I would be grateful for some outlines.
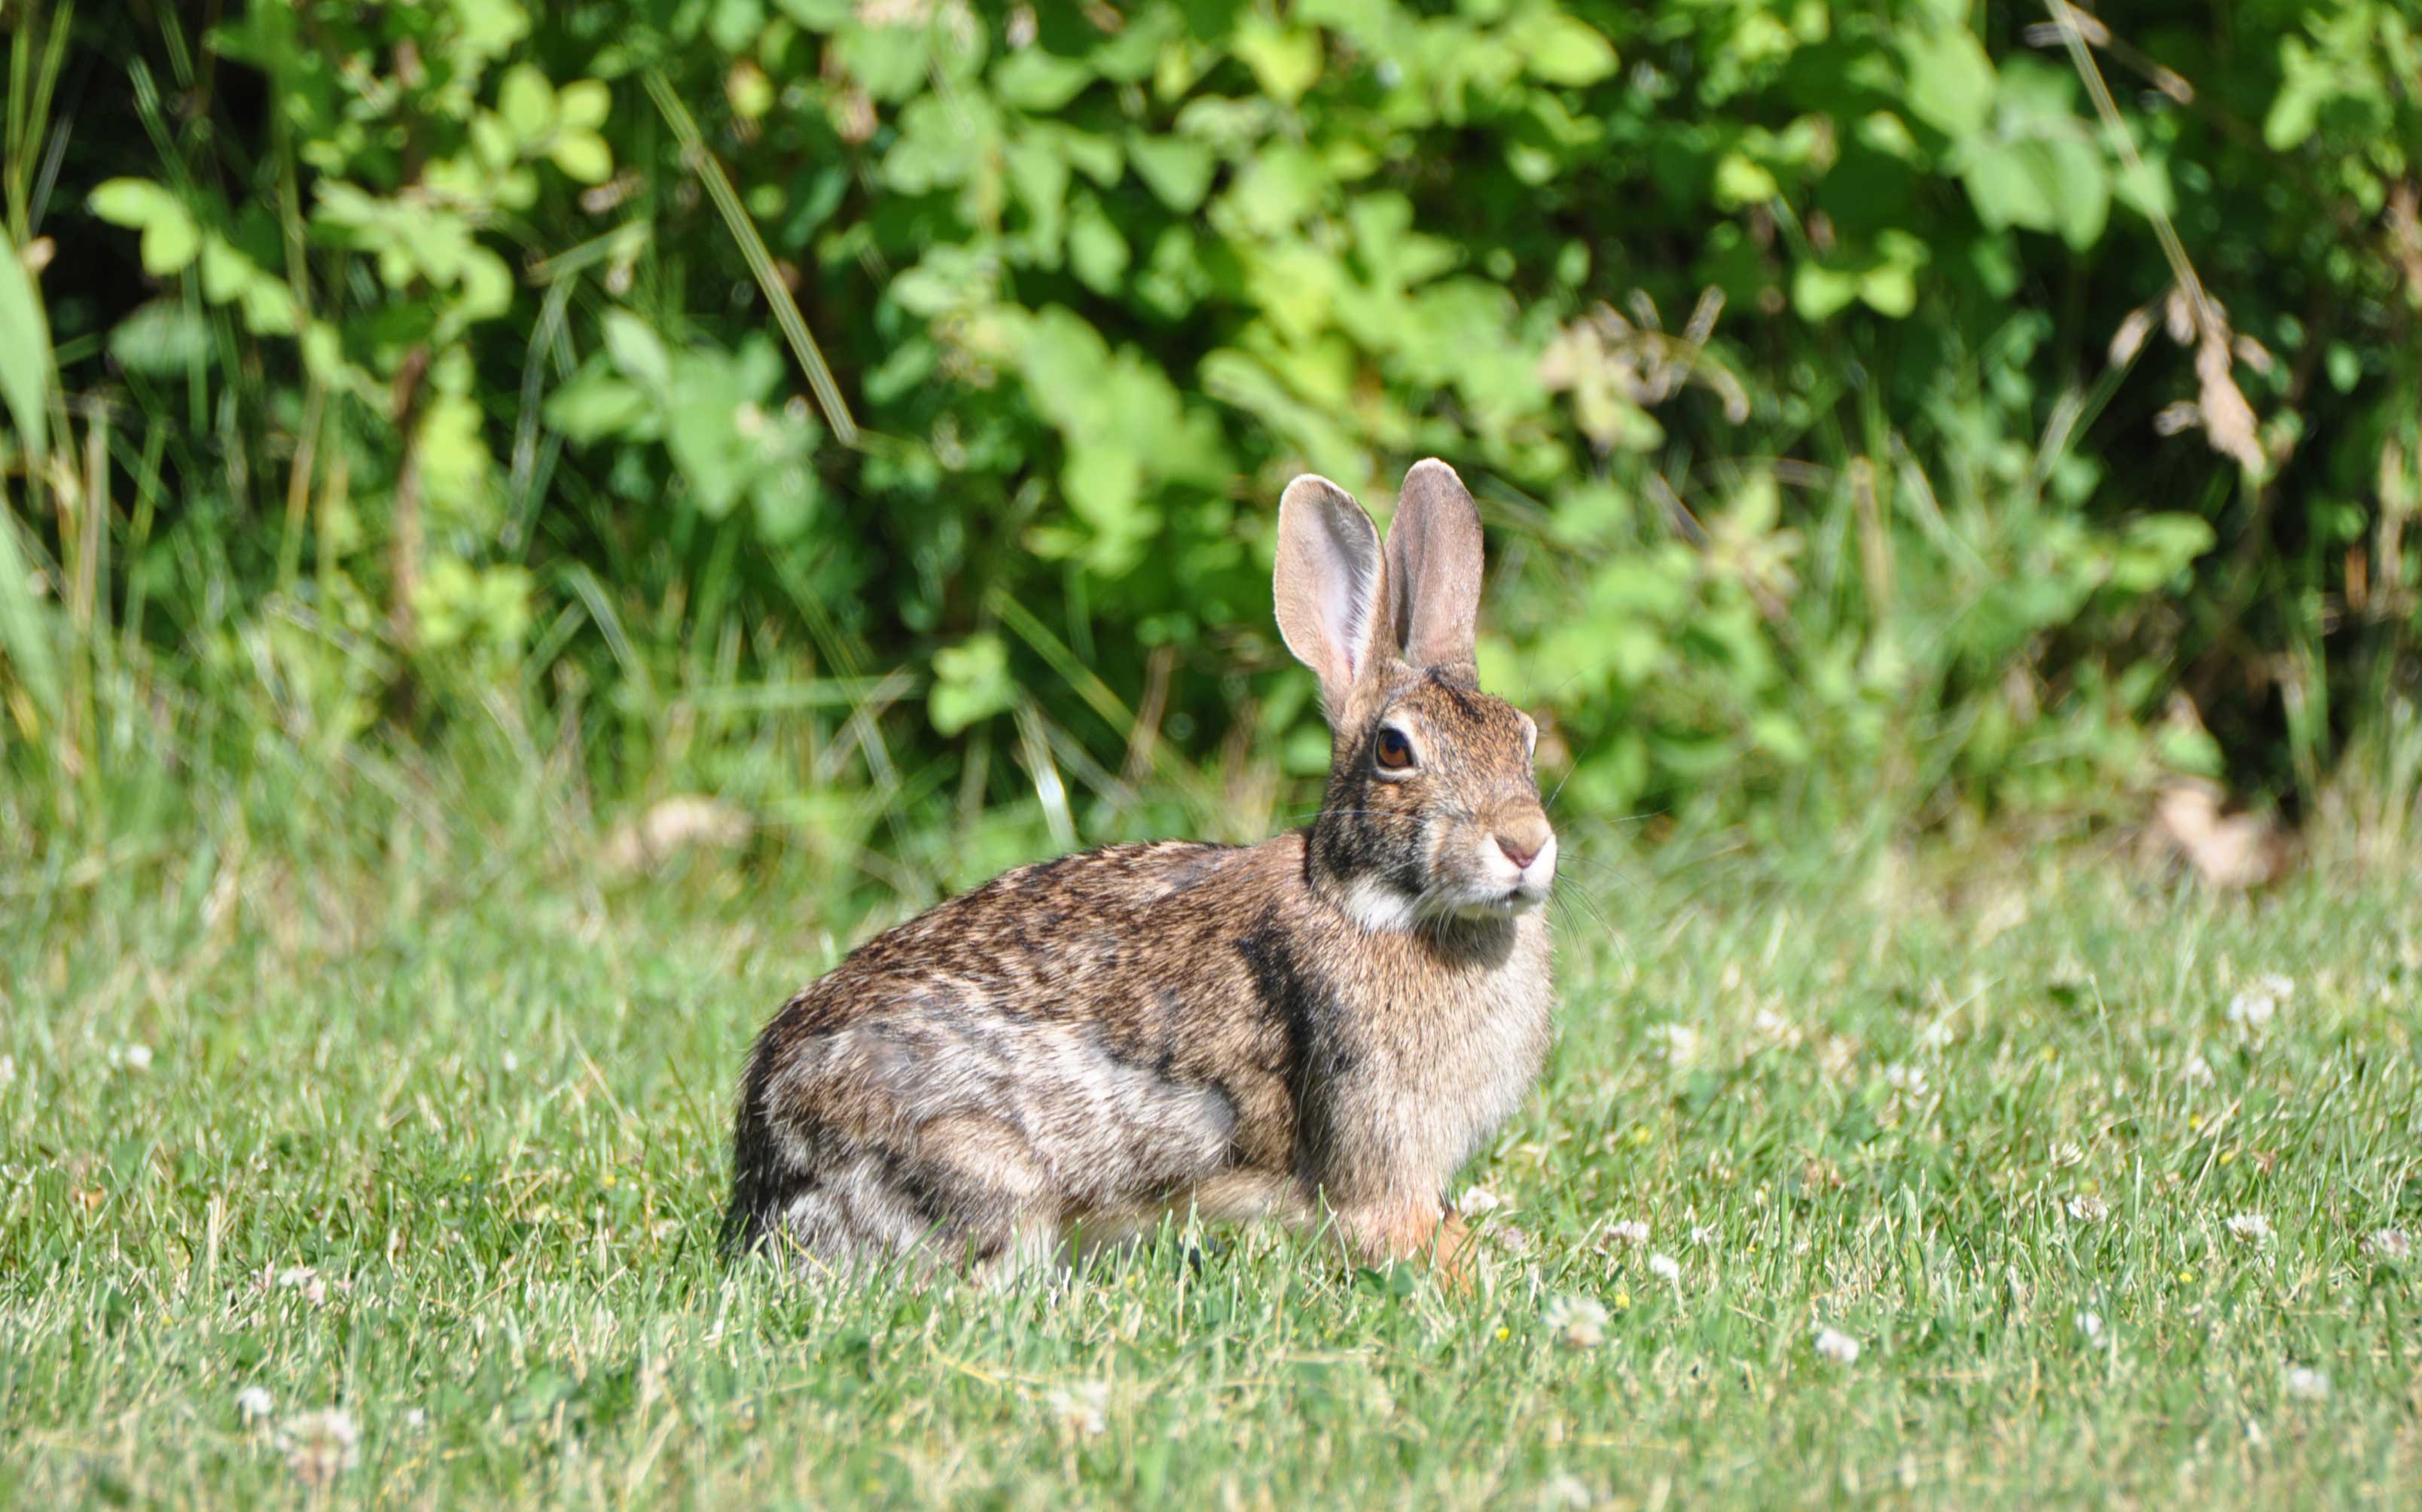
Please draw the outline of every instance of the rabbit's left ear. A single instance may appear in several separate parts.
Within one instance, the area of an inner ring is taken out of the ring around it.
[[[1380,538],[1367,512],[1345,491],[1317,475],[1302,475],[1289,484],[1281,502],[1274,591],[1276,620],[1289,649],[1317,674],[1324,704],[1334,719],[1342,714],[1356,687],[1370,676],[1392,638]]]
[[[1394,633],[1402,659],[1417,668],[1470,668],[1476,660],[1476,617],[1483,578],[1483,538],[1477,505],[1452,467],[1434,457],[1415,464],[1407,474],[1386,542],[1390,599],[1394,617]]]

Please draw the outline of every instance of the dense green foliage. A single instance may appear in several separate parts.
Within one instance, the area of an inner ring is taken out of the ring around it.
[[[177,857],[160,888],[129,873],[0,882],[0,977],[15,1002],[0,1045],[0,1501],[31,1506],[771,1505],[1628,1507],[1667,1505],[2410,1505],[2422,1465],[2414,1391],[2422,1286],[2422,1063],[2412,1005],[2422,959],[2412,871],[2353,890],[2307,877],[2265,908],[2001,857],[1958,907],[1932,877],[1765,891],[1738,861],[1644,882],[1622,946],[1567,932],[1562,1038],[1540,1092],[1465,1177],[1489,1193],[1483,1286],[1458,1300],[1414,1274],[1351,1273],[1319,1242],[1210,1234],[1195,1265],[1177,1236],[1054,1290],[795,1286],[715,1260],[727,1075],[766,1007],[833,959],[826,892],[809,877],[700,867],[679,882],[598,897],[580,879],[414,836],[338,867],[268,849]],[[1820,1328],[1860,1345],[1847,1363],[1819,1351]]]
[[[2114,804],[2162,764],[2309,797],[2352,744],[2410,762],[2422,457],[2420,33],[2394,0],[2075,10],[1921,0],[1687,0],[1557,8],[1533,0],[974,7],[958,0],[667,0],[182,6],[9,8],[8,259],[0,272],[11,528],[0,531],[0,737],[59,823],[106,802],[93,774],[220,768],[280,741],[326,768],[447,738],[562,751],[607,795],[700,784],[742,797],[832,855],[897,851],[949,872],[1072,838],[1193,825],[1258,832],[1326,761],[1316,710],[1267,623],[1271,506],[1293,470],[1326,471],[1385,512],[1392,479],[1421,454],[1454,460],[1484,501],[1494,546],[1485,670],[1549,721],[1542,755],[1568,811],[1801,821]],[[997,842],[943,852],[936,816]]]

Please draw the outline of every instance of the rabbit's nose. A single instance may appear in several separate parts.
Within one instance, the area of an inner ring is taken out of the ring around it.
[[[1527,869],[1539,853],[1539,843],[1518,841],[1500,833],[1495,838],[1498,847],[1518,870]]]

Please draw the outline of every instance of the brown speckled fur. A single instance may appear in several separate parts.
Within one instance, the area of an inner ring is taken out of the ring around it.
[[[778,1248],[809,1264],[963,1262],[1002,1275],[1055,1254],[1070,1237],[1113,1237],[1190,1209],[1211,1219],[1333,1220],[1358,1256],[1373,1260],[1450,1248],[1445,1184],[1528,1092],[1549,1046],[1551,988],[1543,896],[1554,852],[1530,764],[1530,721],[1475,686],[1469,648],[1480,577],[1478,513],[1450,469],[1424,462],[1408,479],[1387,562],[1360,508],[1321,480],[1298,480],[1282,511],[1281,618],[1290,644],[1320,673],[1334,729],[1334,764],[1322,814],[1313,826],[1247,848],[1176,842],[1119,845],[1016,869],[876,937],[781,1007],[758,1038],[740,1090],[727,1246]],[[1412,743],[1417,770],[1383,772],[1374,749],[1384,725]]]

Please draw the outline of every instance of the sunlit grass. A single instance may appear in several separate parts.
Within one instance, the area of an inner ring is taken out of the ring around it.
[[[1667,1501],[2398,1501],[2422,1481],[2414,1370],[2422,1157],[2415,1003],[2422,974],[2422,900],[2409,884],[2303,881],[2269,901],[2215,900],[2103,866],[2009,863],[1958,904],[1865,868],[1828,888],[1754,886],[1739,870],[1651,868],[1563,916],[1563,1036],[1538,1095],[1461,1182],[1488,1248],[1476,1295],[1455,1299],[1413,1275],[1352,1274],[1318,1240],[1180,1236],[1059,1287],[1009,1295],[794,1286],[714,1259],[731,1079],[762,1016],[848,938],[810,892],[714,862],[618,891],[538,865],[399,866],[338,885],[257,851],[204,846],[137,879],[70,874],[0,917],[0,1495],[20,1502],[699,1503],[967,1498],[998,1503],[1632,1504]]]

